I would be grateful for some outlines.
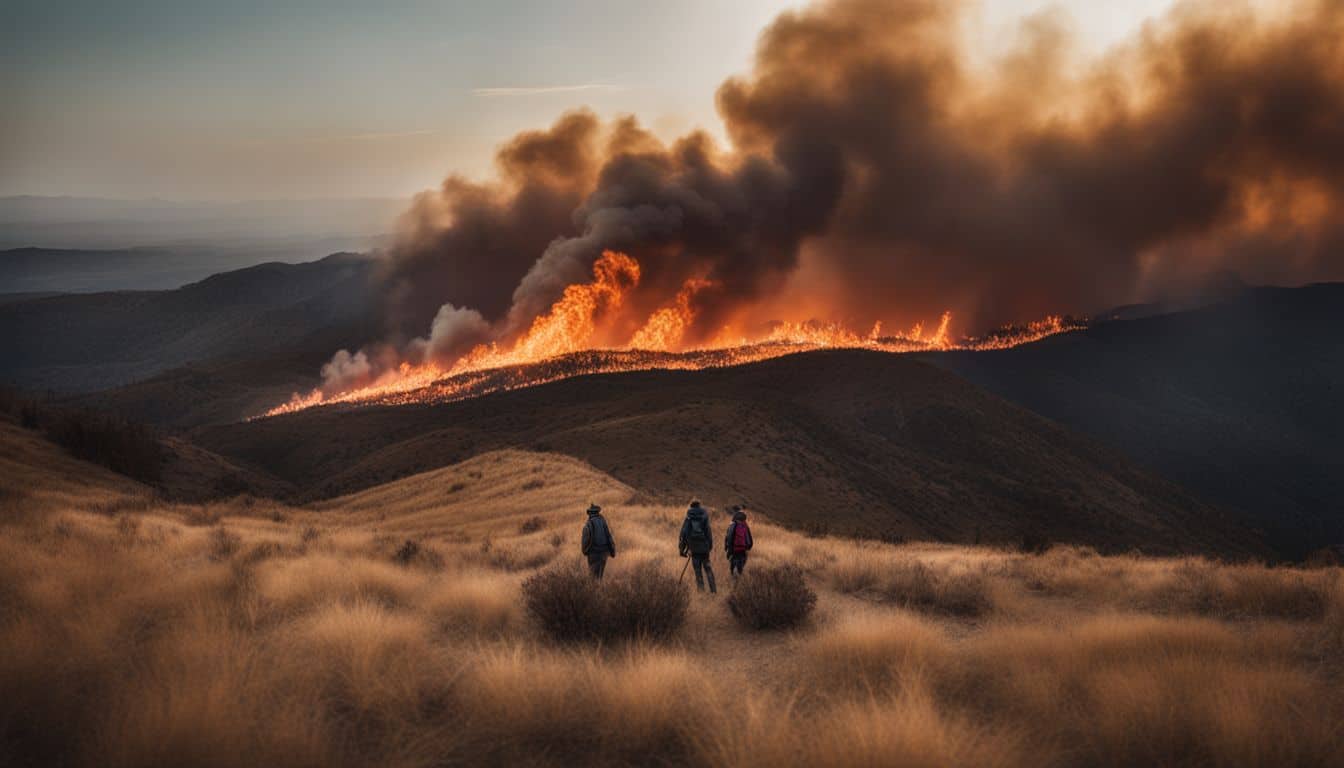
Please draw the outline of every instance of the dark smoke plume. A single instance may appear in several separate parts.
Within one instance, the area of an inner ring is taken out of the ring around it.
[[[959,35],[959,5],[931,0],[837,0],[780,16],[762,35],[751,74],[725,82],[716,99],[734,149],[722,152],[702,133],[665,145],[628,118],[606,127],[587,111],[567,114],[548,130],[521,134],[498,152],[499,182],[483,185],[454,178],[418,199],[382,276],[393,358],[449,360],[475,341],[518,334],[570,284],[588,279],[592,263],[605,248],[627,252],[645,271],[632,307],[644,312],[666,303],[687,277],[707,277],[715,286],[697,294],[696,341],[729,320],[828,319],[906,323],[953,308],[963,331],[1060,312],[1098,310],[1233,270],[1253,281],[1288,282],[1344,277],[1344,1],[1311,0],[1269,17],[1230,3],[1186,3],[1095,63],[1072,64],[1066,33],[1047,16],[1027,20],[1021,46],[987,68],[973,64]]]

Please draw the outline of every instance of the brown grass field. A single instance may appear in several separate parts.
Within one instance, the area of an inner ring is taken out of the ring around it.
[[[1339,568],[1304,569],[1097,554],[1066,546],[1033,556],[1003,550],[806,537],[755,517],[752,570],[779,563],[799,566],[818,598],[813,618],[798,630],[753,632],[737,625],[719,596],[693,594],[686,624],[670,641],[558,645],[525,615],[520,588],[529,574],[575,564],[583,509],[592,500],[605,506],[620,549],[608,579],[649,563],[676,576],[679,509],[640,504],[634,490],[564,455],[503,451],[305,508],[244,497],[204,506],[158,502],[144,487],[64,456],[30,433],[0,423],[0,763],[7,765],[205,766],[268,765],[652,765],[1087,766],[1096,765],[1339,766],[1344,757],[1344,579]],[[715,555],[721,588],[728,583],[726,562]]]

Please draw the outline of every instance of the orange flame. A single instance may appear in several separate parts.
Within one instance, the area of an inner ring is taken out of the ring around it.
[[[655,351],[664,351],[679,349],[684,334],[694,320],[695,312],[691,304],[696,293],[712,285],[711,281],[693,278],[685,282],[670,306],[664,307],[653,313],[631,339],[628,348]]]
[[[621,252],[605,251],[593,266],[593,283],[567,285],[561,297],[546,314],[535,319],[527,333],[508,350],[503,350],[495,343],[478,346],[452,366],[451,374],[534,361],[589,348],[598,327],[598,318],[619,309],[628,290],[639,283],[640,267],[636,261]]]
[[[334,395],[315,389],[263,414],[271,416],[329,403],[375,403],[444,402],[586,374],[656,369],[698,369],[745,364],[793,353],[824,348],[860,348],[894,353],[955,349],[983,350],[1008,348],[1085,326],[1083,322],[1053,316],[1022,326],[1003,329],[987,336],[953,341],[950,335],[951,312],[943,312],[936,330],[925,339],[923,323],[917,323],[907,335],[883,336],[879,321],[863,336],[838,324],[783,322],[774,325],[768,333],[749,338],[725,328],[708,345],[682,352],[685,336],[696,317],[693,302],[696,294],[714,283],[694,277],[684,283],[670,304],[653,311],[622,348],[599,350],[593,347],[611,324],[603,321],[619,314],[628,293],[640,283],[640,264],[627,255],[607,250],[593,265],[593,281],[568,286],[547,313],[534,319],[528,331],[507,347],[494,342],[477,346],[448,368],[402,363],[367,386]]]

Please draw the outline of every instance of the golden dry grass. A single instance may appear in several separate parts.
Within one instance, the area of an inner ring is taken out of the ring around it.
[[[1302,570],[1100,555],[1067,547],[1036,556],[982,549],[810,539],[756,519],[757,548],[748,567],[793,564],[820,596],[814,621],[796,631],[756,633],[737,628],[720,598],[695,595],[687,627],[669,643],[562,647],[549,643],[523,613],[519,585],[537,569],[575,561],[583,507],[595,498],[607,507],[620,552],[609,573],[650,561],[675,569],[679,510],[633,505],[631,490],[571,459],[507,451],[305,509],[246,499],[201,506],[160,505],[116,477],[83,474],[10,452],[27,500],[0,527],[0,762],[9,765],[549,765],[586,764],[1006,766],[1137,765],[1339,765],[1344,748],[1344,586],[1339,569]],[[397,558],[407,540],[415,541],[415,557]],[[0,491],[18,493],[7,475]]]

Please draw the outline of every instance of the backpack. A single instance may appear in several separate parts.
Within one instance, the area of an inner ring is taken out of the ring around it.
[[[748,543],[750,539],[750,534],[748,526],[745,522],[735,522],[734,527],[732,541],[732,549],[733,553],[745,553],[748,549]]]
[[[600,517],[595,516],[589,519],[588,523],[591,532],[589,542],[589,551],[594,553],[608,551],[610,544],[610,539],[607,527],[604,519]]]
[[[710,541],[710,538],[707,519],[703,516],[699,516],[690,518],[688,541],[700,543],[706,543]]]

